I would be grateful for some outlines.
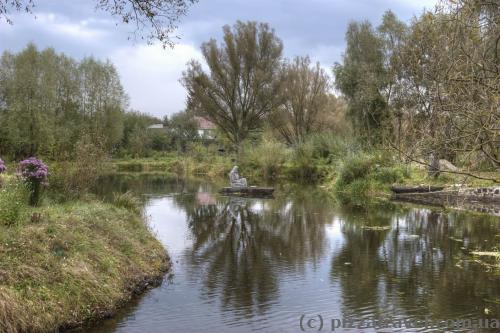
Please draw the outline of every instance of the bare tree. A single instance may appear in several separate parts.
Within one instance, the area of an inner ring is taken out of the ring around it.
[[[443,1],[435,13],[426,13],[412,24],[411,31],[404,52],[405,81],[408,85],[406,90],[406,125],[407,141],[411,146],[408,151],[414,156],[417,152],[422,156],[434,155],[438,158],[445,158],[453,161],[459,159],[472,168],[481,159],[489,161],[497,169],[500,165],[500,64],[498,55],[500,51],[500,14],[492,1],[461,0],[459,1]]]
[[[174,45],[173,39],[178,37],[171,36],[177,27],[178,20],[186,14],[190,6],[199,0],[94,0],[96,4],[96,9],[104,11],[117,18],[125,24],[131,24],[135,26],[134,37],[144,40],[151,44],[154,40],[160,41],[164,47]],[[0,0],[0,17],[3,17],[9,24],[13,23],[9,16],[10,10],[19,11],[24,11],[31,13],[36,4],[36,0]]]
[[[232,28],[228,26],[224,27],[223,43],[218,45],[215,38],[201,45],[202,52],[208,66],[209,72],[205,72],[199,62],[193,60],[189,63],[188,68],[183,74],[182,82],[188,91],[188,105],[194,112],[205,116],[217,125],[234,145],[238,148],[251,131],[259,128],[263,119],[281,104],[281,94],[282,76],[281,66],[282,42],[268,25],[264,23],[238,21]]]

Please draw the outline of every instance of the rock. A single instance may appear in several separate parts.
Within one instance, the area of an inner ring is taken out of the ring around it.
[[[448,160],[444,159],[440,159],[439,162],[439,168],[440,170],[451,171],[459,171],[459,169],[450,162]]]

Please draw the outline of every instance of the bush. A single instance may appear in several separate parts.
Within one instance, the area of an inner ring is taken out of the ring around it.
[[[251,169],[258,169],[262,173],[259,175],[267,179],[276,179],[278,176],[282,167],[289,157],[289,149],[283,144],[273,139],[264,139],[260,145],[253,146],[246,151],[244,163],[246,168]]]
[[[54,167],[51,176],[51,184],[52,192],[58,195],[61,199],[68,200],[76,199],[80,198],[89,192],[93,187],[103,172],[106,159],[106,155],[103,148],[93,143],[90,137],[85,136],[76,144],[75,151],[74,162],[60,162]]]
[[[347,157],[342,163],[338,173],[336,184],[337,188],[342,188],[352,183],[357,180],[367,177],[372,170],[375,164],[374,160],[372,156],[363,154],[364,155],[351,156]]]
[[[7,169],[7,168],[3,160],[1,158],[0,161],[0,174],[6,171]]]
[[[349,155],[340,165],[335,186],[336,191],[348,193],[354,195],[364,195],[370,191],[385,189],[388,184],[399,182],[410,176],[405,168],[394,164],[392,157],[387,154],[376,152],[368,153],[364,152],[357,155]]]
[[[142,210],[142,203],[132,192],[128,191],[124,193],[114,193],[113,196],[113,204],[118,207],[124,208],[132,212],[136,213],[140,213]]]
[[[384,167],[376,168],[374,175],[374,179],[384,184],[391,184],[399,182],[406,178],[410,176],[406,168],[398,166],[391,167]]]
[[[6,183],[0,190],[0,224],[5,225],[11,225],[15,224],[19,221],[22,214],[25,210],[27,208],[26,204],[27,198],[27,191],[25,187],[22,183],[16,181]]]
[[[321,158],[326,159],[330,162],[341,159],[346,156],[349,152],[357,149],[354,143],[346,141],[345,139],[332,132],[325,132],[323,133],[315,134],[311,136],[309,140],[313,146],[314,154],[313,152],[315,158]]]
[[[48,167],[41,160],[31,157],[20,162],[19,167],[19,173],[22,179],[30,193],[29,202],[31,206],[36,206],[39,204],[44,187],[48,185],[47,180],[49,174]]]
[[[289,167],[288,172],[289,177],[299,180],[316,180],[324,176],[323,171],[321,158],[315,158],[315,149],[314,145],[311,141],[307,141],[297,145],[293,151],[292,156]]]

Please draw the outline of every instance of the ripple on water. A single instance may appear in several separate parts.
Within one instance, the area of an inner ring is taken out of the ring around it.
[[[500,316],[500,306],[494,303],[486,303],[485,299],[500,299],[500,277],[493,277],[478,266],[465,263],[457,268],[457,261],[463,259],[462,245],[487,251],[489,244],[498,244],[494,236],[500,234],[500,220],[470,214],[391,205],[359,207],[339,206],[316,189],[304,187],[291,194],[267,201],[226,198],[215,195],[211,185],[197,182],[165,181],[163,186],[148,190],[147,180],[141,180],[139,190],[156,195],[147,202],[146,211],[153,229],[168,249],[174,262],[173,277],[160,287],[152,290],[113,319],[85,330],[90,333],[241,332],[300,332],[299,321],[302,315],[309,317],[320,315],[327,321],[344,317],[354,319],[415,319],[482,318],[486,306],[496,317]],[[361,332],[396,332],[409,330],[394,328],[376,330],[372,328]],[[392,229],[368,230],[361,225],[390,226]],[[420,328],[412,331],[439,332],[436,328]],[[173,195],[184,192],[200,192],[204,195]],[[450,237],[461,238],[464,242],[454,242]],[[134,183],[125,187],[133,190]]]

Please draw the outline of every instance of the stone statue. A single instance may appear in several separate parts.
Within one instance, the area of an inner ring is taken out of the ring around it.
[[[231,187],[248,187],[246,178],[240,178],[238,171],[238,167],[236,166],[234,166],[229,174],[230,184]]]

